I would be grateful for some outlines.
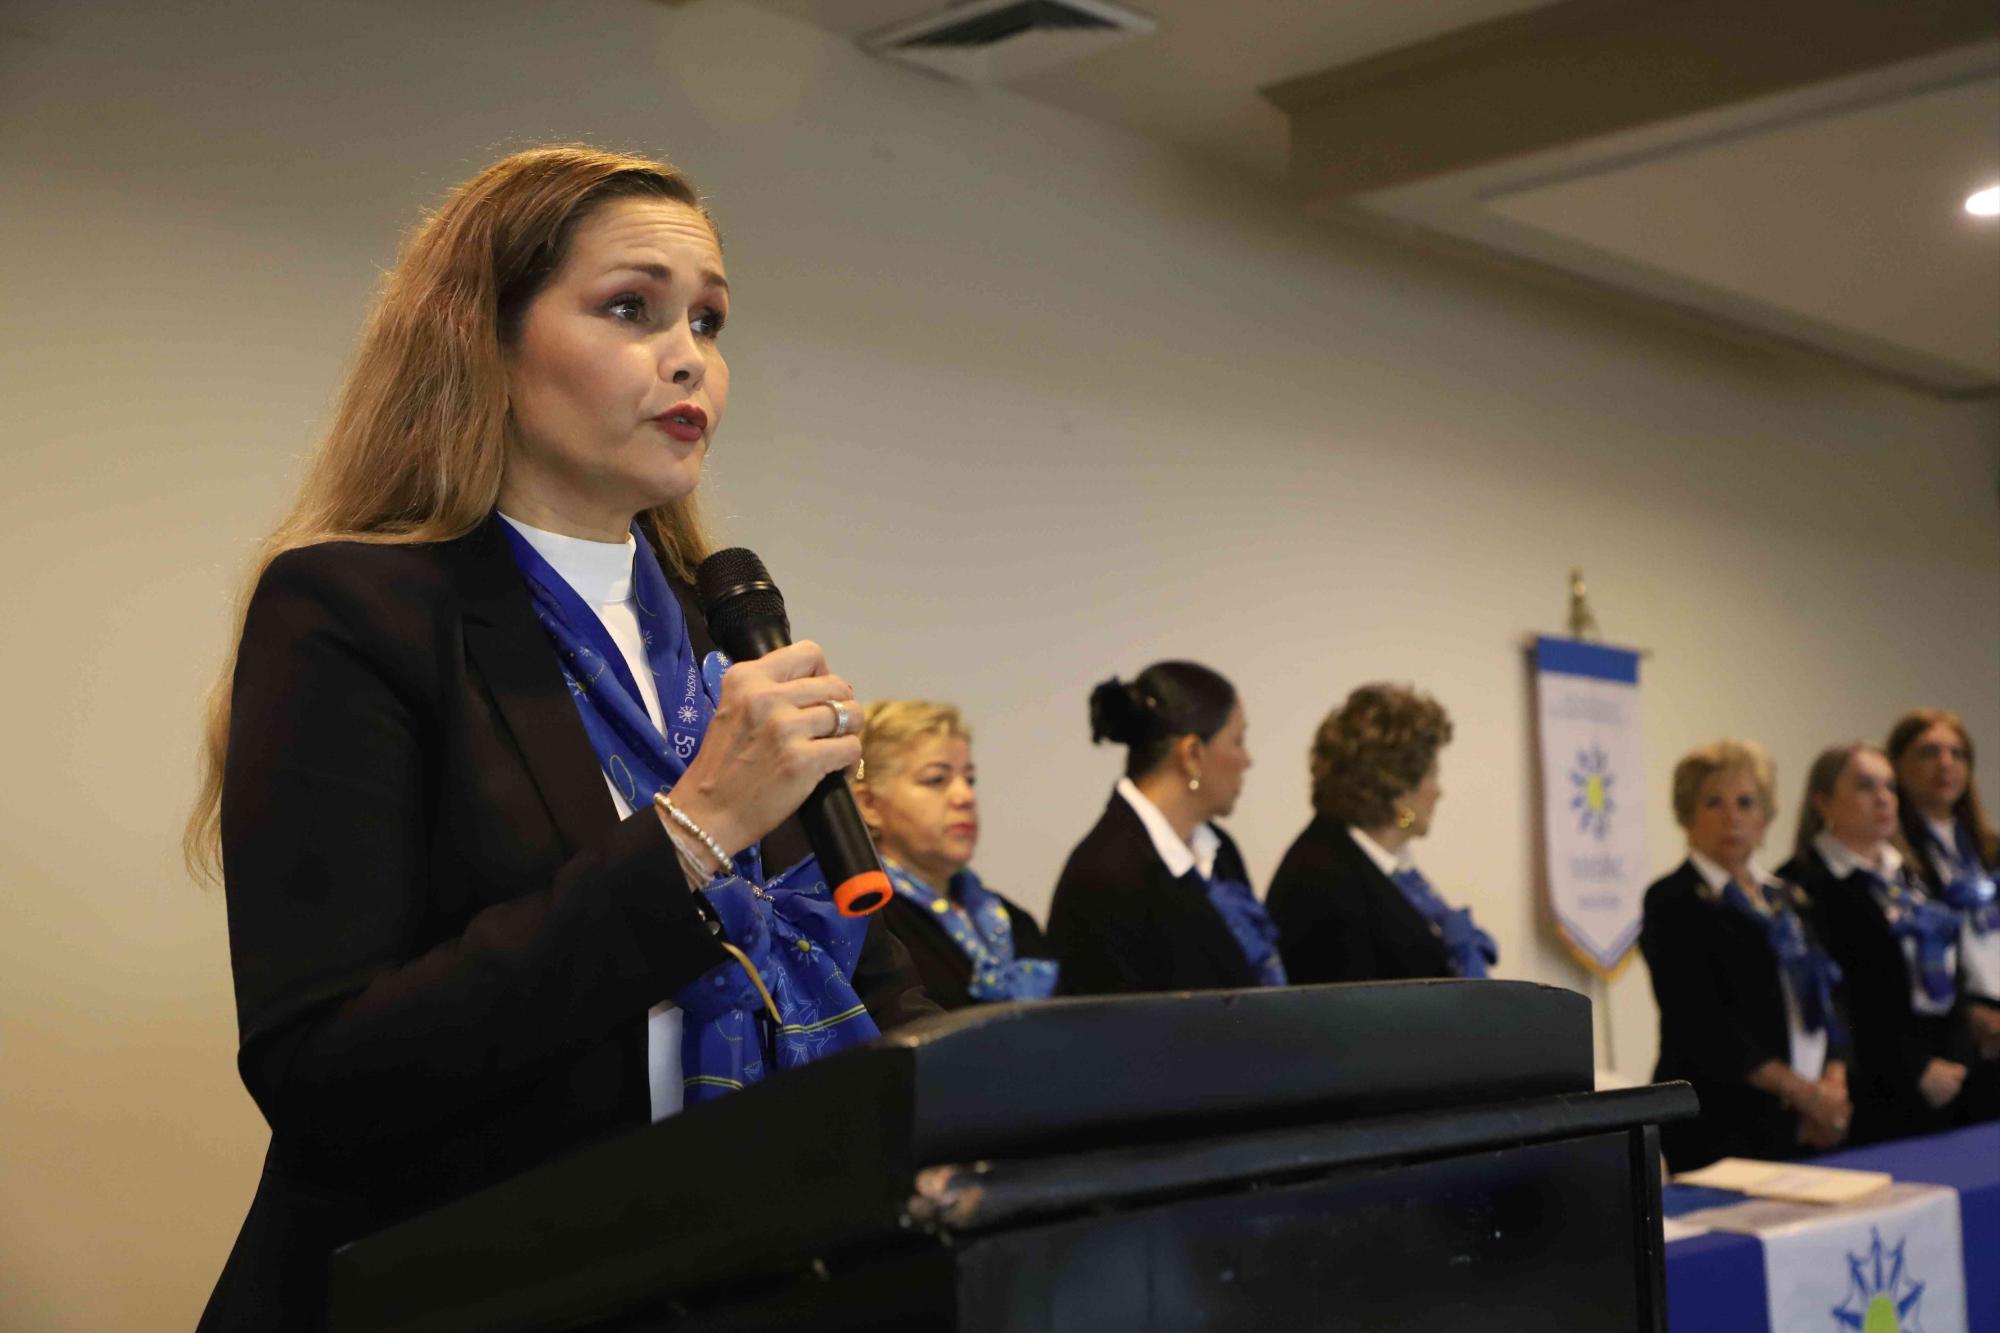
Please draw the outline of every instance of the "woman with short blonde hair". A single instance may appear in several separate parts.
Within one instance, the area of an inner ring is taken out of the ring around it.
[[[855,796],[897,894],[883,915],[911,955],[928,997],[948,1010],[982,1002],[1046,998],[1054,989],[1057,973],[1038,923],[1024,910],[984,884],[970,867],[980,831],[970,732],[955,705],[917,700],[891,700],[869,703]]]
[[[1671,805],[1688,841],[1685,860],[1646,891],[1640,942],[1658,1007],[1660,1036],[1655,1081],[1683,1079],[1694,1085],[1701,1101],[1700,1118],[1662,1127],[1662,1148],[1674,1170],[1691,1170],[1725,1156],[1787,1158],[1835,1147],[1848,1135],[1852,1110],[1847,1091],[1847,1035],[1840,1000],[1840,973],[1823,947],[1817,912],[1799,888],[1761,870],[1754,858],[1776,809],[1774,765],[1757,743],[1723,738],[1690,751],[1674,766]]]
[[[1379,682],[1359,687],[1321,722],[1309,753],[1314,817],[1288,850],[1271,883],[1267,902],[1278,926],[1287,973],[1298,983],[1485,976],[1499,955],[1494,939],[1475,924],[1468,909],[1450,907],[1415,866],[1410,845],[1428,834],[1441,793],[1438,756],[1453,736],[1450,718],[1438,701],[1412,687]]]

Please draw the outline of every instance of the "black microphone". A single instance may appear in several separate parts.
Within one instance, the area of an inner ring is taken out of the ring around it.
[[[714,641],[732,661],[752,661],[792,642],[784,601],[759,556],[744,547],[715,552],[701,563],[696,575],[697,594]],[[843,914],[855,918],[877,911],[888,902],[893,892],[842,772],[828,773],[810,792],[797,813],[808,841],[833,889],[834,903]]]

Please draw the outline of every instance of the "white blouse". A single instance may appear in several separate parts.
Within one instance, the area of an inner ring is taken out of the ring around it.
[[[1120,778],[1115,789],[1140,818],[1156,851],[1176,879],[1197,868],[1204,880],[1211,877],[1220,845],[1219,834],[1205,822],[1197,826],[1188,842],[1183,842],[1163,812],[1128,778]]]
[[[633,562],[637,553],[636,539],[628,535],[622,543],[606,543],[567,536],[532,527],[504,514],[500,514],[596,613],[624,657],[639,688],[649,717],[665,736],[664,716],[639,627],[633,591]],[[656,1121],[678,1112],[683,1104],[681,1052],[682,1014],[672,1002],[662,1002],[648,1011],[647,1060],[652,1120]],[[633,815],[633,809],[607,775],[605,783],[621,819]]]

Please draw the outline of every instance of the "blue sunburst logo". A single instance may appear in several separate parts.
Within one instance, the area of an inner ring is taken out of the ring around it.
[[[1608,835],[1611,817],[1617,808],[1610,793],[1616,777],[1609,770],[1609,759],[1599,747],[1594,744],[1587,750],[1580,750],[1569,776],[1572,788],[1570,808],[1578,814],[1580,831],[1601,841]]]
[[[1922,1333],[1917,1311],[1926,1285],[1910,1278],[1905,1265],[1906,1240],[1898,1242],[1893,1249],[1885,1249],[1878,1230],[1871,1229],[1871,1244],[1866,1255],[1847,1255],[1851,1287],[1843,1303],[1831,1311],[1840,1328],[1869,1333]]]

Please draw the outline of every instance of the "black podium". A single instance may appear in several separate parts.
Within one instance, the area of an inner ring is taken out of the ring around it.
[[[963,1330],[981,1333],[1191,1333],[1195,1330],[1532,1330],[1541,1333],[1665,1330],[1656,1123],[1694,1112],[1686,1084],[1593,1093],[1589,1003],[1579,994],[1525,983],[1444,981],[1125,997],[982,1007],[940,1017],[564,1159],[348,1246],[334,1256],[333,1331],[391,1330]]]

